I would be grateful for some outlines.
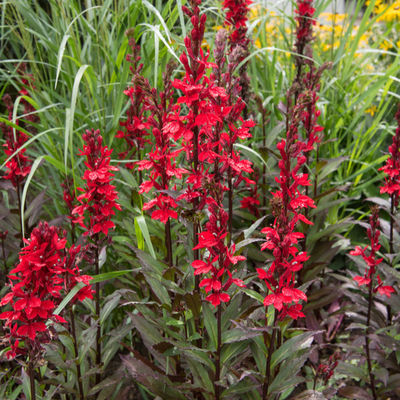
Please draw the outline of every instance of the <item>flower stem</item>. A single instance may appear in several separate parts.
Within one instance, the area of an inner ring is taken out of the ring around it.
[[[390,250],[389,250],[391,255],[390,260],[390,266],[393,267],[393,262],[394,258],[392,258],[392,257],[394,253],[393,239],[394,225],[394,217],[393,217],[395,209],[395,195],[394,192],[391,196],[391,201],[390,222],[390,241],[389,239]],[[392,319],[392,315],[391,306],[387,304],[388,321],[389,326],[390,324]]]
[[[100,316],[100,285],[97,281],[95,285],[96,296],[95,300],[96,304],[96,318],[97,324],[96,347],[96,365],[99,367],[101,363],[101,348],[100,339],[101,335]],[[95,247],[95,272],[97,276],[99,273],[99,261],[98,244],[99,240],[96,234]],[[96,385],[100,384],[101,378],[100,373],[96,373]]]
[[[215,398],[216,400],[220,400],[220,386],[216,384],[220,379],[220,372],[221,367],[220,362],[221,353],[222,341],[222,320],[221,322],[222,314],[222,306],[223,305],[219,304],[217,310],[217,341],[216,362],[216,371],[214,385]]]
[[[7,268],[5,252],[4,241],[4,239],[1,240],[2,244],[2,250],[4,266],[4,275],[7,276]]]
[[[266,166],[264,162],[263,164],[262,179],[263,187],[262,191],[263,195],[263,207],[266,207],[267,202],[266,193]],[[264,113],[262,115],[262,122],[263,140],[263,144],[264,152],[266,149],[266,129],[265,125],[266,123]]]
[[[393,213],[394,215],[394,205],[395,197],[394,192],[391,196],[391,202],[390,221],[390,243],[389,241],[390,249],[390,253],[391,255],[394,254],[393,240],[394,222]],[[390,262],[390,263],[392,267],[392,259]]]
[[[70,312],[71,325],[72,335],[74,340],[74,344],[75,358],[77,358],[76,366],[77,370],[78,386],[80,399],[83,400],[84,398],[84,394],[82,382],[81,368],[80,366],[79,355],[77,339],[75,326],[75,322],[74,313],[71,305]]]
[[[23,237],[22,237],[24,229],[24,223],[22,213],[22,204],[21,197],[20,182],[18,178],[17,182],[17,186],[16,188],[17,194],[18,204],[20,219],[21,238],[21,249],[23,246]]]
[[[369,340],[368,335],[370,331],[370,327],[371,311],[372,307],[373,291],[373,281],[372,278],[369,284],[369,302],[368,306],[367,323],[366,335],[365,339],[366,347],[366,351],[368,367],[370,379],[370,382],[372,393],[374,400],[378,399],[375,391],[374,376],[372,372],[372,366],[369,347]]]
[[[30,359],[29,364],[29,372],[30,380],[31,396],[31,400],[36,400],[36,392],[34,374],[34,370],[32,361]]]
[[[168,264],[171,269],[173,265],[172,250],[172,241],[171,234],[170,219],[168,218],[167,222],[165,225],[165,236],[166,240],[167,254]]]
[[[274,328],[271,336],[271,340],[270,345],[268,349],[268,357],[267,361],[265,377],[264,379],[263,394],[262,398],[263,400],[267,400],[269,384],[270,383],[271,367],[271,360],[274,348],[276,336],[277,328],[276,330],[278,319],[278,312],[275,308],[274,323]],[[265,343],[265,345],[267,345],[266,340],[266,334],[264,337]],[[266,312],[267,314],[267,309]]]

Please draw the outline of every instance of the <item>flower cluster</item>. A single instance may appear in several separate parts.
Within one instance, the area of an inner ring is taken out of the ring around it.
[[[305,316],[301,311],[302,307],[298,302],[302,300],[306,301],[307,297],[303,292],[295,287],[295,273],[301,270],[304,262],[310,258],[305,251],[300,252],[296,246],[300,239],[304,239],[304,234],[295,230],[300,220],[306,224],[313,224],[300,211],[309,207],[316,208],[313,200],[300,192],[299,188],[311,185],[307,174],[299,173],[300,169],[306,162],[305,152],[309,151],[308,144],[298,140],[298,125],[305,117],[306,111],[312,96],[308,93],[304,93],[299,96],[297,104],[291,111],[290,124],[286,139],[282,139],[277,146],[281,156],[278,166],[280,170],[280,176],[275,178],[280,187],[276,192],[272,192],[273,197],[271,203],[272,212],[275,219],[273,226],[264,228],[261,232],[266,234],[266,241],[261,248],[263,250],[267,249],[273,252],[274,260],[267,271],[261,268],[256,269],[260,279],[264,280],[268,288],[272,293],[267,295],[264,300],[264,306],[273,305],[276,310],[280,311],[279,318],[283,319],[287,315],[295,319]]]
[[[232,48],[238,45],[246,49],[250,42],[249,38],[246,36],[247,32],[246,22],[248,21],[248,14],[250,10],[249,6],[253,3],[251,0],[223,0],[223,8],[228,10],[226,14],[226,24],[233,27],[233,31],[230,36],[230,40]]]
[[[247,35],[247,28],[246,23],[248,20],[248,14],[250,10],[249,6],[253,3],[251,0],[223,0],[223,8],[228,10],[226,14],[226,24],[232,26],[232,31],[230,35],[230,44],[231,50],[238,46],[242,49],[241,55],[239,61],[241,61],[247,57],[250,53],[249,49],[250,41]],[[250,78],[246,72],[247,68],[247,63],[244,63],[239,70],[240,83],[241,89],[241,95],[245,104],[248,104],[250,97]],[[247,108],[243,108],[245,119],[247,119]]]
[[[224,191],[228,190],[222,184],[214,180],[215,176],[209,176],[208,180],[202,182],[208,194],[206,201],[210,215],[209,220],[206,224],[203,231],[199,235],[199,243],[194,249],[206,249],[208,253],[207,261],[200,260],[196,260],[191,264],[195,270],[194,275],[200,275],[211,274],[211,278],[203,278],[200,283],[199,287],[204,287],[207,293],[211,292],[205,299],[217,307],[221,302],[228,302],[231,298],[226,292],[232,284],[242,287],[246,286],[243,281],[232,277],[232,273],[229,268],[242,260],[247,260],[244,256],[235,256],[235,243],[230,246],[225,245],[225,239],[228,234],[227,227],[229,217],[222,204]]]
[[[115,190],[115,186],[110,184],[113,175],[111,171],[117,171],[118,168],[110,165],[110,156],[113,151],[102,145],[103,140],[99,130],[92,129],[91,131],[87,130],[83,137],[84,142],[86,143],[78,155],[86,157],[85,165],[87,168],[82,178],[85,182],[85,188],[77,188],[83,193],[76,198],[81,204],[77,206],[72,210],[72,214],[79,214],[72,222],[77,223],[85,229],[84,235],[92,236],[102,232],[106,237],[108,234],[108,230],[114,228],[115,224],[110,219],[115,213],[114,209],[122,210],[120,206],[117,202],[118,194]],[[84,224],[86,211],[89,215],[88,227]]]
[[[19,150],[25,143],[28,139],[28,136],[24,133],[16,129],[14,133],[12,128],[3,122],[0,123],[0,128],[6,141],[4,145],[5,149],[4,151],[7,156],[10,156],[17,151],[19,152],[10,160],[6,164],[7,171],[5,177],[3,178],[11,180],[14,187],[18,187],[23,180],[31,171],[31,161],[25,154],[26,148]],[[14,105],[10,96],[7,93],[3,98],[4,103],[7,108],[9,116],[8,117],[9,121],[12,121]],[[18,118],[15,122],[17,126],[19,123]]]
[[[227,224],[232,222],[232,207],[233,189],[243,181],[252,182],[242,174],[252,172],[251,163],[243,159],[233,146],[238,138],[245,139],[252,136],[249,131],[254,125],[254,121],[244,121],[241,114],[245,105],[239,95],[240,91],[239,78],[234,78],[233,73],[243,52],[238,46],[230,53],[229,60],[226,54],[226,46],[228,42],[228,33],[224,30],[218,31],[215,42],[214,58],[215,62],[208,61],[209,53],[205,54],[201,47],[205,29],[206,15],[200,15],[200,0],[189,2],[190,8],[182,7],[184,13],[190,17],[193,28],[188,36],[184,40],[186,51],[180,58],[186,72],[183,80],[175,79],[172,85],[183,94],[168,116],[164,130],[176,141],[180,140],[190,166],[189,175],[186,181],[187,186],[177,199],[193,204],[194,213],[190,214],[194,220],[195,234],[200,228],[197,218],[205,207],[209,208],[209,220],[195,238],[194,243],[195,260],[192,264],[196,276],[210,273],[212,278],[204,278],[200,283],[200,287],[204,287],[207,293],[211,292],[206,299],[216,306],[223,302],[229,301],[229,296],[226,292],[232,284],[243,285],[242,281],[233,278],[228,268],[244,258],[234,256],[235,248],[224,242],[232,237],[232,226]],[[225,211],[222,204],[225,190],[229,193],[229,212]],[[200,249],[206,249],[207,262],[202,259],[199,253]],[[187,114],[182,115],[180,104],[186,105]],[[229,276],[225,282],[225,271]],[[224,185],[224,181],[228,182],[229,188]],[[212,70],[208,77],[206,72]]]
[[[370,251],[367,255],[368,244],[364,249],[360,246],[356,246],[355,250],[351,251],[349,255],[356,256],[362,256],[362,257],[367,265],[364,276],[355,276],[353,279],[357,282],[359,286],[365,285],[368,287],[372,287],[373,293],[377,292],[382,295],[386,295],[387,297],[391,297],[391,293],[395,292],[394,288],[390,286],[384,286],[378,273],[377,278],[377,284],[374,288],[374,279],[377,272],[377,267],[383,260],[383,258],[378,258],[376,254],[380,249],[379,238],[381,233],[379,229],[380,226],[378,206],[371,207],[370,227],[367,231],[367,235],[370,241]]]
[[[144,115],[145,109],[144,105],[145,99],[145,95],[141,88],[135,84],[127,88],[123,93],[129,97],[130,105],[127,111],[127,120],[123,122],[120,122],[120,126],[124,128],[124,130],[118,130],[116,137],[125,139],[128,149],[118,155],[123,160],[127,155],[141,157],[141,151],[146,143],[151,143],[145,138],[148,134],[147,130],[150,126],[144,119]],[[125,32],[129,39],[129,45],[133,53],[126,56],[126,60],[131,63],[130,69],[133,75],[140,74],[143,67],[143,63],[139,63],[141,59],[140,54],[140,47],[136,42],[133,36],[133,30],[129,30]],[[133,169],[135,165],[133,162],[126,164],[127,168]]]
[[[177,166],[176,159],[183,149],[175,149],[176,145],[171,142],[171,134],[170,130],[165,129],[167,122],[167,115],[171,108],[173,90],[171,84],[171,77],[176,64],[169,63],[163,75],[164,90],[158,94],[156,89],[152,89],[147,79],[142,78],[140,75],[136,74],[134,78],[134,84],[138,86],[143,93],[145,100],[145,108],[151,113],[147,120],[155,140],[155,145],[145,159],[135,163],[140,171],[145,170],[149,171],[148,179],[141,184],[139,194],[147,193],[154,187],[159,193],[151,200],[143,205],[143,210],[149,210],[156,206],[158,209],[152,212],[152,219],[161,221],[162,223],[167,224],[170,218],[177,219],[179,214],[173,209],[177,208],[177,204],[171,196],[164,192],[171,189],[170,182],[173,178],[181,179],[188,171]]]
[[[260,213],[259,209],[260,203],[259,199],[260,195],[259,190],[259,184],[260,176],[258,171],[254,169],[253,175],[252,173],[251,178],[256,184],[246,183],[246,187],[250,193],[249,195],[242,198],[240,202],[241,204],[241,209],[245,209],[249,211],[253,215],[259,219]]]
[[[174,79],[173,86],[182,91],[184,95],[178,99],[178,103],[184,103],[188,108],[189,112],[185,115],[179,115],[179,106],[167,117],[168,123],[164,129],[176,140],[183,139],[182,145],[185,150],[188,161],[193,163],[186,181],[188,187],[178,200],[184,200],[194,204],[196,212],[200,212],[205,205],[205,195],[201,192],[202,184],[202,179],[210,173],[210,167],[214,166],[215,173],[221,178],[225,175],[230,183],[230,190],[237,186],[244,180],[248,180],[242,173],[252,173],[251,162],[241,159],[240,153],[234,150],[233,145],[238,138],[243,139],[251,137],[249,130],[255,125],[252,120],[244,121],[240,115],[245,106],[243,100],[238,96],[240,92],[239,78],[234,78],[233,73],[237,65],[241,53],[239,47],[231,52],[228,65],[225,54],[227,36],[226,31],[220,30],[216,36],[215,63],[208,62],[209,54],[205,54],[199,46],[203,37],[206,18],[205,13],[199,18],[199,12],[198,5],[193,5],[193,11],[183,8],[187,15],[191,16],[191,20],[194,25],[192,32],[192,39],[186,36],[185,41],[187,56],[184,52],[180,58],[186,70],[186,74],[183,80]],[[205,74],[211,67],[213,71],[208,78]],[[195,35],[196,40],[193,39],[193,32],[199,32]]]
[[[299,54],[303,54],[302,48],[304,48],[305,44],[312,40],[312,27],[317,24],[313,18],[316,10],[313,6],[314,0],[297,0],[297,8],[294,12],[298,15],[294,18],[298,23],[296,32],[296,36],[297,40],[295,44],[295,48],[297,49]]]
[[[315,379],[319,378],[323,379],[325,385],[327,385],[329,380],[333,375],[335,370],[338,365],[339,361],[342,357],[338,353],[334,353],[329,359],[328,364],[320,364],[316,370],[316,374]],[[314,385],[314,389],[315,391],[315,387]]]
[[[388,176],[385,179],[385,184],[380,187],[380,193],[388,193],[392,197],[393,205],[397,208],[399,204],[400,186],[400,104],[396,114],[396,118],[398,125],[392,140],[392,145],[389,146],[389,151],[390,155],[386,162],[386,164],[378,170],[382,171]]]
[[[302,70],[303,66],[308,60],[304,57],[307,52],[307,57],[312,58],[312,50],[309,44],[314,40],[313,33],[313,26],[317,23],[313,18],[316,9],[313,6],[313,0],[297,0],[295,13],[298,15],[295,18],[297,23],[296,36],[296,40],[293,51],[298,55],[295,56],[296,74],[293,84],[298,86],[295,92],[296,101],[299,94],[302,90],[303,85],[302,76]],[[313,62],[311,61],[311,67]]]
[[[61,316],[54,314],[55,307],[62,301],[62,291],[67,294],[78,282],[82,282],[86,285],[80,289],[72,301],[83,300],[87,298],[92,298],[92,291],[89,284],[90,276],[80,275],[80,271],[76,264],[80,246],[67,249],[65,234],[57,228],[41,222],[38,227],[33,230],[29,240],[24,239],[26,246],[21,250],[19,264],[11,270],[9,275],[11,291],[0,301],[1,306],[10,304],[13,311],[6,311],[0,314],[0,319],[6,320],[5,326],[11,330],[5,338],[12,347],[7,353],[7,358],[11,359],[20,354],[38,355],[42,350],[41,345],[50,341],[51,335],[48,325],[49,321],[61,323],[67,323]],[[20,340],[25,342],[25,348],[19,347]]]

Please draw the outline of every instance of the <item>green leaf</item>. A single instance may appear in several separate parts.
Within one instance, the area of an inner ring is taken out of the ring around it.
[[[138,269],[132,269],[130,270],[125,270],[109,272],[97,275],[94,275],[92,280],[90,280],[90,284],[101,282],[119,277],[133,272],[138,271]]]
[[[25,224],[24,220],[25,206],[26,197],[29,185],[32,178],[41,161],[42,161],[45,156],[43,155],[37,158],[34,162],[31,168],[31,170],[28,176],[24,186],[22,195],[21,204],[21,211],[20,209],[21,214],[22,228],[22,236],[25,237]]]
[[[271,369],[275,368],[276,366],[290,356],[291,356],[296,352],[303,349],[310,347],[313,341],[315,333],[319,333],[319,331],[311,332],[304,333],[289,339],[277,350],[273,353],[271,361]]]
[[[140,228],[145,240],[150,253],[153,258],[156,259],[155,251],[154,250],[149,233],[145,217],[142,215],[135,218]]]
[[[246,229],[243,231],[244,235],[244,239],[248,239],[258,227],[264,220],[267,217],[265,216],[259,219],[254,223],[249,227],[251,228]]]
[[[117,292],[109,296],[105,299],[105,303],[102,307],[100,313],[99,325],[103,325],[105,321],[109,316],[112,311],[118,306],[121,295]]]
[[[217,320],[213,312],[211,307],[213,307],[211,304],[207,303],[203,303],[202,309],[203,311],[204,319],[204,323],[207,330],[207,331],[215,350],[217,347],[218,342],[217,331]]]
[[[78,292],[79,290],[85,286],[86,285],[82,282],[80,282],[75,286],[73,288],[62,301],[53,313],[53,314],[57,315],[61,314],[60,313],[70,301]]]
[[[65,35],[62,40],[59,48],[58,57],[57,70],[55,82],[55,89],[57,86],[58,81],[60,70],[61,70],[62,58],[65,50],[66,44],[68,40],[70,37],[70,35]]]
[[[66,113],[66,127],[64,147],[64,152],[65,168],[67,168],[67,159],[68,149],[70,145],[72,152],[73,137],[72,139],[73,129],[73,123],[74,121],[76,104],[81,80],[86,70],[86,69],[90,67],[89,65],[82,65],[79,69],[75,77],[72,93],[71,102],[71,106]]]

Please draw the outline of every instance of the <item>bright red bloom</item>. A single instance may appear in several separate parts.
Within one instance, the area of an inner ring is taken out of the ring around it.
[[[116,138],[120,138],[125,140],[127,145],[127,149],[118,155],[121,159],[125,159],[128,154],[132,157],[141,157],[141,151],[144,147],[146,143],[152,143],[145,137],[149,135],[147,131],[150,127],[149,123],[145,122],[145,105],[146,99],[144,94],[140,87],[133,85],[124,90],[124,94],[129,97],[129,107],[127,111],[127,120],[119,123],[123,130],[118,130]],[[143,67],[143,63],[139,63],[141,59],[140,54],[140,47],[136,42],[133,36],[134,32],[133,30],[127,30],[126,34],[129,38],[129,45],[133,53],[126,56],[126,60],[131,63],[130,68],[133,75],[140,74]],[[125,164],[127,168],[133,169],[135,164],[133,162]]]
[[[80,277],[80,271],[76,264],[76,258],[80,250],[80,246],[67,249],[65,234],[55,227],[51,227],[46,223],[41,223],[32,231],[30,239],[25,240],[26,245],[19,254],[20,260],[18,265],[9,274],[11,292],[5,295],[0,302],[0,306],[11,305],[13,311],[7,311],[0,314],[0,319],[6,320],[5,325],[11,331],[5,336],[11,346],[11,350],[6,354],[9,359],[21,354],[26,354],[28,348],[40,352],[44,349],[40,345],[50,341],[51,336],[46,323],[51,322],[66,323],[65,319],[58,315],[53,314],[55,309],[62,299],[62,292],[67,293],[81,280],[85,285],[77,294],[81,301],[86,297],[91,297],[91,290],[89,282],[90,277]],[[19,347],[20,340],[24,341],[25,347]]]
[[[298,16],[294,17],[298,24],[296,35],[298,42],[294,45],[299,48],[299,43],[305,39],[310,42],[310,37],[312,37],[312,26],[316,24],[316,22],[313,18],[315,12],[315,8],[313,6],[313,0],[297,0],[297,10],[294,11]]]
[[[364,273],[364,276],[355,276],[353,279],[357,282],[359,286],[365,285],[369,287],[374,284],[374,279],[377,272],[377,267],[383,260],[383,258],[377,259],[376,252],[380,250],[379,238],[381,233],[379,229],[380,225],[379,218],[379,212],[377,207],[371,207],[372,214],[370,218],[370,227],[367,231],[367,235],[370,240],[370,246],[371,250],[368,256],[367,251],[368,245],[364,249],[359,246],[356,246],[355,250],[350,252],[350,255],[355,256],[361,256],[368,265]],[[378,284],[372,289],[374,293],[379,292],[377,293],[390,297],[395,290],[392,286],[384,286],[378,273],[377,278]]]
[[[172,189],[170,186],[173,179],[182,179],[184,174],[189,173],[186,169],[178,167],[175,160],[184,149],[175,149],[175,145],[170,138],[175,137],[178,139],[180,127],[180,118],[176,113],[168,116],[168,112],[171,111],[172,97],[173,92],[171,78],[175,64],[171,63],[167,66],[166,72],[163,74],[164,90],[159,93],[150,87],[148,80],[135,73],[134,84],[142,91],[145,101],[145,109],[151,112],[151,116],[147,120],[152,129],[152,134],[155,140],[155,145],[150,153],[148,153],[146,158],[136,163],[139,171],[145,170],[149,171],[149,180],[144,181],[140,186],[139,194],[148,193],[153,188],[159,191],[166,191]],[[158,209],[152,212],[151,217],[155,220],[159,220],[166,225],[169,223],[170,218],[175,219],[179,218],[177,212],[173,210],[177,205],[173,198],[167,194],[163,193],[158,195],[148,202],[143,205],[143,210],[148,210],[156,206]]]
[[[392,140],[392,143],[389,147],[389,152],[390,156],[387,160],[385,165],[379,169],[384,172],[388,176],[385,179],[385,184],[380,187],[380,193],[387,193],[390,195],[393,207],[397,208],[399,204],[400,186],[400,103],[396,114],[397,126],[395,133]]]
[[[299,212],[310,207],[316,208],[313,199],[301,193],[299,188],[309,186],[310,182],[307,175],[298,172],[307,159],[304,154],[312,149],[307,143],[299,142],[297,132],[299,124],[303,119],[305,111],[312,102],[310,93],[300,94],[297,104],[291,109],[289,130],[285,139],[281,140],[277,145],[281,158],[278,164],[280,171],[279,177],[275,179],[279,186],[279,190],[272,192],[271,208],[275,219],[273,226],[264,228],[260,231],[266,235],[266,242],[261,246],[261,250],[269,249],[275,258],[267,271],[257,269],[260,279],[264,280],[268,288],[272,293],[266,296],[264,302],[265,306],[273,305],[280,313],[279,320],[288,316],[295,319],[305,316],[301,311],[302,307],[297,302],[307,300],[305,293],[294,287],[296,282],[295,273],[302,269],[304,263],[310,258],[305,251],[299,252],[297,245],[300,239],[304,239],[304,234],[295,230],[300,221],[309,224],[313,223]]]
[[[240,261],[247,260],[244,256],[234,254],[236,249],[234,243],[230,246],[225,245],[225,239],[228,234],[227,230],[228,214],[222,207],[222,203],[224,191],[220,182],[215,182],[213,176],[209,176],[207,186],[211,189],[207,198],[208,210],[210,214],[210,219],[205,225],[203,232],[199,234],[199,243],[193,249],[207,249],[210,255],[207,262],[200,260],[196,260],[191,264],[195,270],[195,275],[210,274],[211,278],[203,278],[200,283],[199,287],[204,287],[206,292],[214,292],[207,296],[206,300],[211,302],[214,306],[218,306],[222,302],[228,302],[230,297],[226,292],[230,287],[233,284],[239,287],[245,287],[244,281],[233,277],[229,269],[232,265],[236,265]],[[227,280],[223,279],[227,276]]]
[[[120,206],[117,202],[118,198],[118,194],[115,190],[115,186],[110,184],[113,176],[112,171],[118,171],[118,168],[110,165],[110,156],[113,151],[102,145],[103,140],[99,130],[92,129],[91,131],[87,130],[83,137],[84,142],[86,143],[78,155],[86,157],[85,165],[87,168],[82,178],[85,182],[85,189],[79,188],[77,189],[84,193],[76,198],[82,204],[72,209],[72,214],[79,214],[72,222],[77,223],[87,231],[83,234],[92,236],[101,232],[106,236],[108,235],[108,230],[115,226],[110,217],[115,214],[114,209],[121,210]],[[89,217],[88,226],[85,225],[85,215],[86,211]]]
[[[28,136],[24,133],[15,129],[15,135],[12,128],[1,121],[0,128],[3,131],[3,135],[6,141],[4,145],[5,149],[4,151],[7,156],[10,156],[19,150],[19,152],[9,161],[6,163],[7,171],[5,177],[3,178],[11,180],[14,187],[17,187],[30,172],[31,170],[31,160],[25,155],[26,149],[18,150],[23,146],[28,139]],[[7,108],[9,114],[8,119],[12,122],[14,105],[10,97],[7,93],[3,98],[3,101]],[[15,121],[17,126],[19,123],[18,119]]]

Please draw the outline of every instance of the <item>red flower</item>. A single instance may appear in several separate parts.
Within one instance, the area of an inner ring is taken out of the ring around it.
[[[387,176],[385,179],[385,184],[380,187],[380,192],[389,194],[393,203],[394,207],[397,208],[399,204],[400,186],[400,119],[400,103],[396,114],[397,126],[395,133],[392,140],[392,143],[389,147],[389,152],[390,156],[387,160],[385,165],[379,169],[383,171]]]
[[[119,158],[125,159],[128,154],[129,153],[132,158],[140,157],[140,154],[146,143],[152,143],[145,137],[149,135],[146,129],[150,129],[150,124],[145,121],[145,95],[139,86],[133,85],[124,90],[124,94],[129,97],[129,107],[127,111],[127,120],[119,123],[123,130],[119,130],[117,133],[116,138],[124,139],[126,141],[127,149],[121,153],[119,153]],[[140,73],[143,67],[143,63],[140,63],[141,58],[140,53],[141,48],[136,42],[134,38],[134,29],[130,29],[125,32],[129,39],[128,43],[133,53],[126,56],[126,60],[131,64],[130,69],[133,75]],[[134,169],[135,163],[131,162],[125,164],[127,168]]]
[[[87,231],[83,234],[92,236],[101,232],[106,236],[108,235],[108,230],[114,227],[114,223],[109,218],[116,213],[114,209],[122,210],[117,202],[118,198],[118,194],[115,190],[115,186],[110,184],[113,176],[112,171],[118,171],[118,168],[110,165],[110,156],[113,151],[102,145],[103,138],[100,135],[100,131],[92,129],[82,136],[85,144],[79,155],[86,157],[85,165],[87,168],[82,178],[85,182],[85,189],[79,188],[77,189],[83,192],[77,199],[81,204],[72,210],[72,214],[79,214],[72,222],[77,223]],[[86,211],[89,215],[88,226],[84,224]]]
[[[299,253],[297,246],[299,239],[304,239],[304,234],[295,230],[300,221],[312,224],[298,209],[311,207],[316,208],[313,200],[299,191],[299,186],[310,186],[309,177],[298,172],[307,159],[303,154],[311,150],[307,144],[298,140],[297,132],[298,126],[302,119],[305,111],[310,104],[310,98],[308,94],[300,94],[297,105],[290,112],[290,124],[286,139],[282,139],[277,145],[281,158],[278,164],[280,171],[279,177],[275,179],[280,188],[274,193],[271,202],[272,213],[275,218],[273,226],[264,228],[260,231],[266,235],[266,242],[261,246],[261,250],[269,249],[275,258],[267,271],[256,269],[260,279],[264,280],[268,288],[273,293],[266,296],[264,300],[264,306],[273,305],[279,312],[279,320],[289,316],[295,319],[304,316],[298,303],[300,300],[307,301],[307,296],[299,289],[295,288],[295,273],[303,269],[303,263],[310,258],[305,251]]]
[[[221,302],[229,302],[230,298],[230,296],[226,293],[216,292],[211,294],[206,297],[206,301],[207,301],[211,302],[216,308]]]
[[[29,239],[25,241],[26,245],[19,254],[20,262],[9,274],[11,292],[5,295],[0,302],[0,306],[11,305],[13,311],[7,311],[0,314],[0,319],[6,320],[5,327],[11,330],[5,337],[9,342],[12,349],[6,354],[9,359],[21,354],[26,354],[27,349],[37,349],[34,351],[42,351],[40,344],[49,343],[51,336],[46,323],[52,321],[60,323],[67,323],[65,319],[58,315],[53,314],[54,310],[62,299],[62,292],[67,293],[80,281],[84,282],[86,286],[79,291],[80,299],[84,300],[81,291],[86,292],[86,297],[90,297],[89,277],[84,276],[80,277],[80,271],[76,261],[77,255],[80,251],[80,246],[66,249],[66,237],[59,237],[66,234],[55,227],[51,227],[46,223],[40,223],[38,227],[33,230]],[[25,345],[20,348],[18,339],[22,339]],[[28,342],[35,341],[36,345]]]
[[[10,156],[17,151],[19,152],[10,160],[6,163],[7,171],[5,177],[3,178],[11,180],[14,187],[18,187],[23,180],[31,171],[31,161],[25,154],[26,148],[19,150],[25,143],[28,139],[28,136],[24,133],[15,129],[15,135],[12,128],[1,121],[0,128],[3,132],[3,135],[6,141],[4,145],[5,149],[4,151],[6,156]],[[13,121],[13,113],[14,105],[10,97],[7,93],[3,98],[3,101],[7,108],[9,113],[9,121]],[[14,122],[19,126],[19,121],[18,119]]]
[[[380,233],[379,228],[380,224],[379,219],[379,212],[377,207],[371,207],[372,213],[370,220],[370,227],[367,231],[367,235],[370,240],[370,244],[371,250],[369,256],[366,252],[368,245],[363,250],[360,246],[356,246],[355,250],[350,252],[350,255],[357,256],[361,255],[368,266],[363,276],[356,276],[352,279],[358,283],[358,286],[366,285],[369,287],[374,284],[374,280],[378,265],[383,261],[383,258],[377,259],[376,253],[380,248],[379,241]],[[379,274],[377,276],[378,285],[373,289],[373,293],[379,292],[379,293],[388,297],[396,290],[390,286],[383,286]]]
[[[21,326],[17,331],[18,335],[23,336],[27,336],[32,340],[34,340],[36,336],[36,332],[43,332],[47,330],[47,329],[46,325],[42,322],[32,322]]]

